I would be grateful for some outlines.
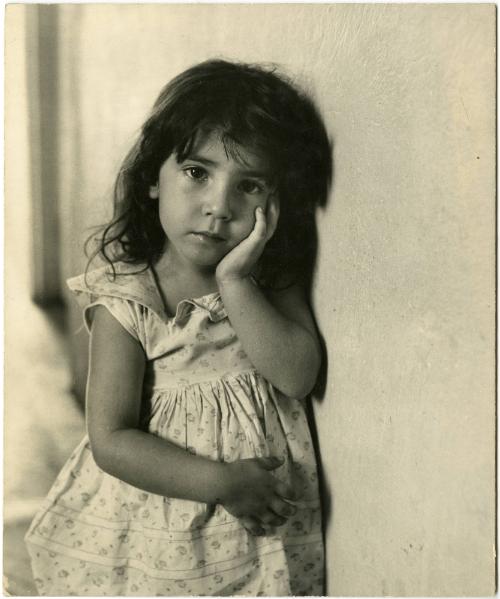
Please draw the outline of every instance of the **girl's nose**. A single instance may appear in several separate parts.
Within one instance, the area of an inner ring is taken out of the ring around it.
[[[225,186],[219,188],[210,190],[204,199],[203,206],[203,214],[207,216],[212,216],[218,219],[225,220],[230,220],[232,215],[231,208],[231,190]]]

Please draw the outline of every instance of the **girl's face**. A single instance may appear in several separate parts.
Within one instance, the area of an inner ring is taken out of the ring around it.
[[[248,236],[255,224],[255,209],[261,206],[265,212],[269,201],[275,201],[270,173],[264,160],[243,148],[238,147],[238,160],[229,157],[220,138],[215,131],[199,141],[186,159],[179,163],[175,154],[170,155],[160,168],[158,184],[150,188],[150,198],[159,198],[159,217],[168,240],[166,251],[171,259],[178,260],[177,265],[187,264],[202,268],[215,267],[226,254]]]

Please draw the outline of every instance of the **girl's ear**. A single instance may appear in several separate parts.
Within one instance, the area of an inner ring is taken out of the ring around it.
[[[152,199],[158,199],[159,197],[159,185],[157,184],[153,186],[150,186],[149,191],[149,197]]]

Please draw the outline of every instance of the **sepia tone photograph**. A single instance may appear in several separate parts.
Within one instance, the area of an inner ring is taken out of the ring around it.
[[[5,9],[4,527],[2,592],[9,596],[493,596],[496,590],[495,236],[496,232],[496,6],[491,4],[296,4],[10,4]]]

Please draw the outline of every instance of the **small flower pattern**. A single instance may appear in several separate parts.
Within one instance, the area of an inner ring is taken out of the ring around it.
[[[143,345],[147,358],[142,415],[142,428],[193,453],[210,459],[229,461],[254,457],[281,456],[285,463],[273,473],[298,491],[301,497],[294,516],[268,536],[254,537],[220,505],[212,505],[149,494],[101,471],[93,459],[88,438],[84,438],[64,466],[25,537],[40,595],[109,596],[188,596],[231,595],[264,596],[315,595],[323,594],[323,545],[315,459],[302,401],[281,395],[253,367],[234,333],[218,293],[180,302],[173,317],[166,314],[150,269],[121,264],[113,281],[106,267],[67,281],[84,308],[84,322],[90,328],[94,306],[103,305]]]

